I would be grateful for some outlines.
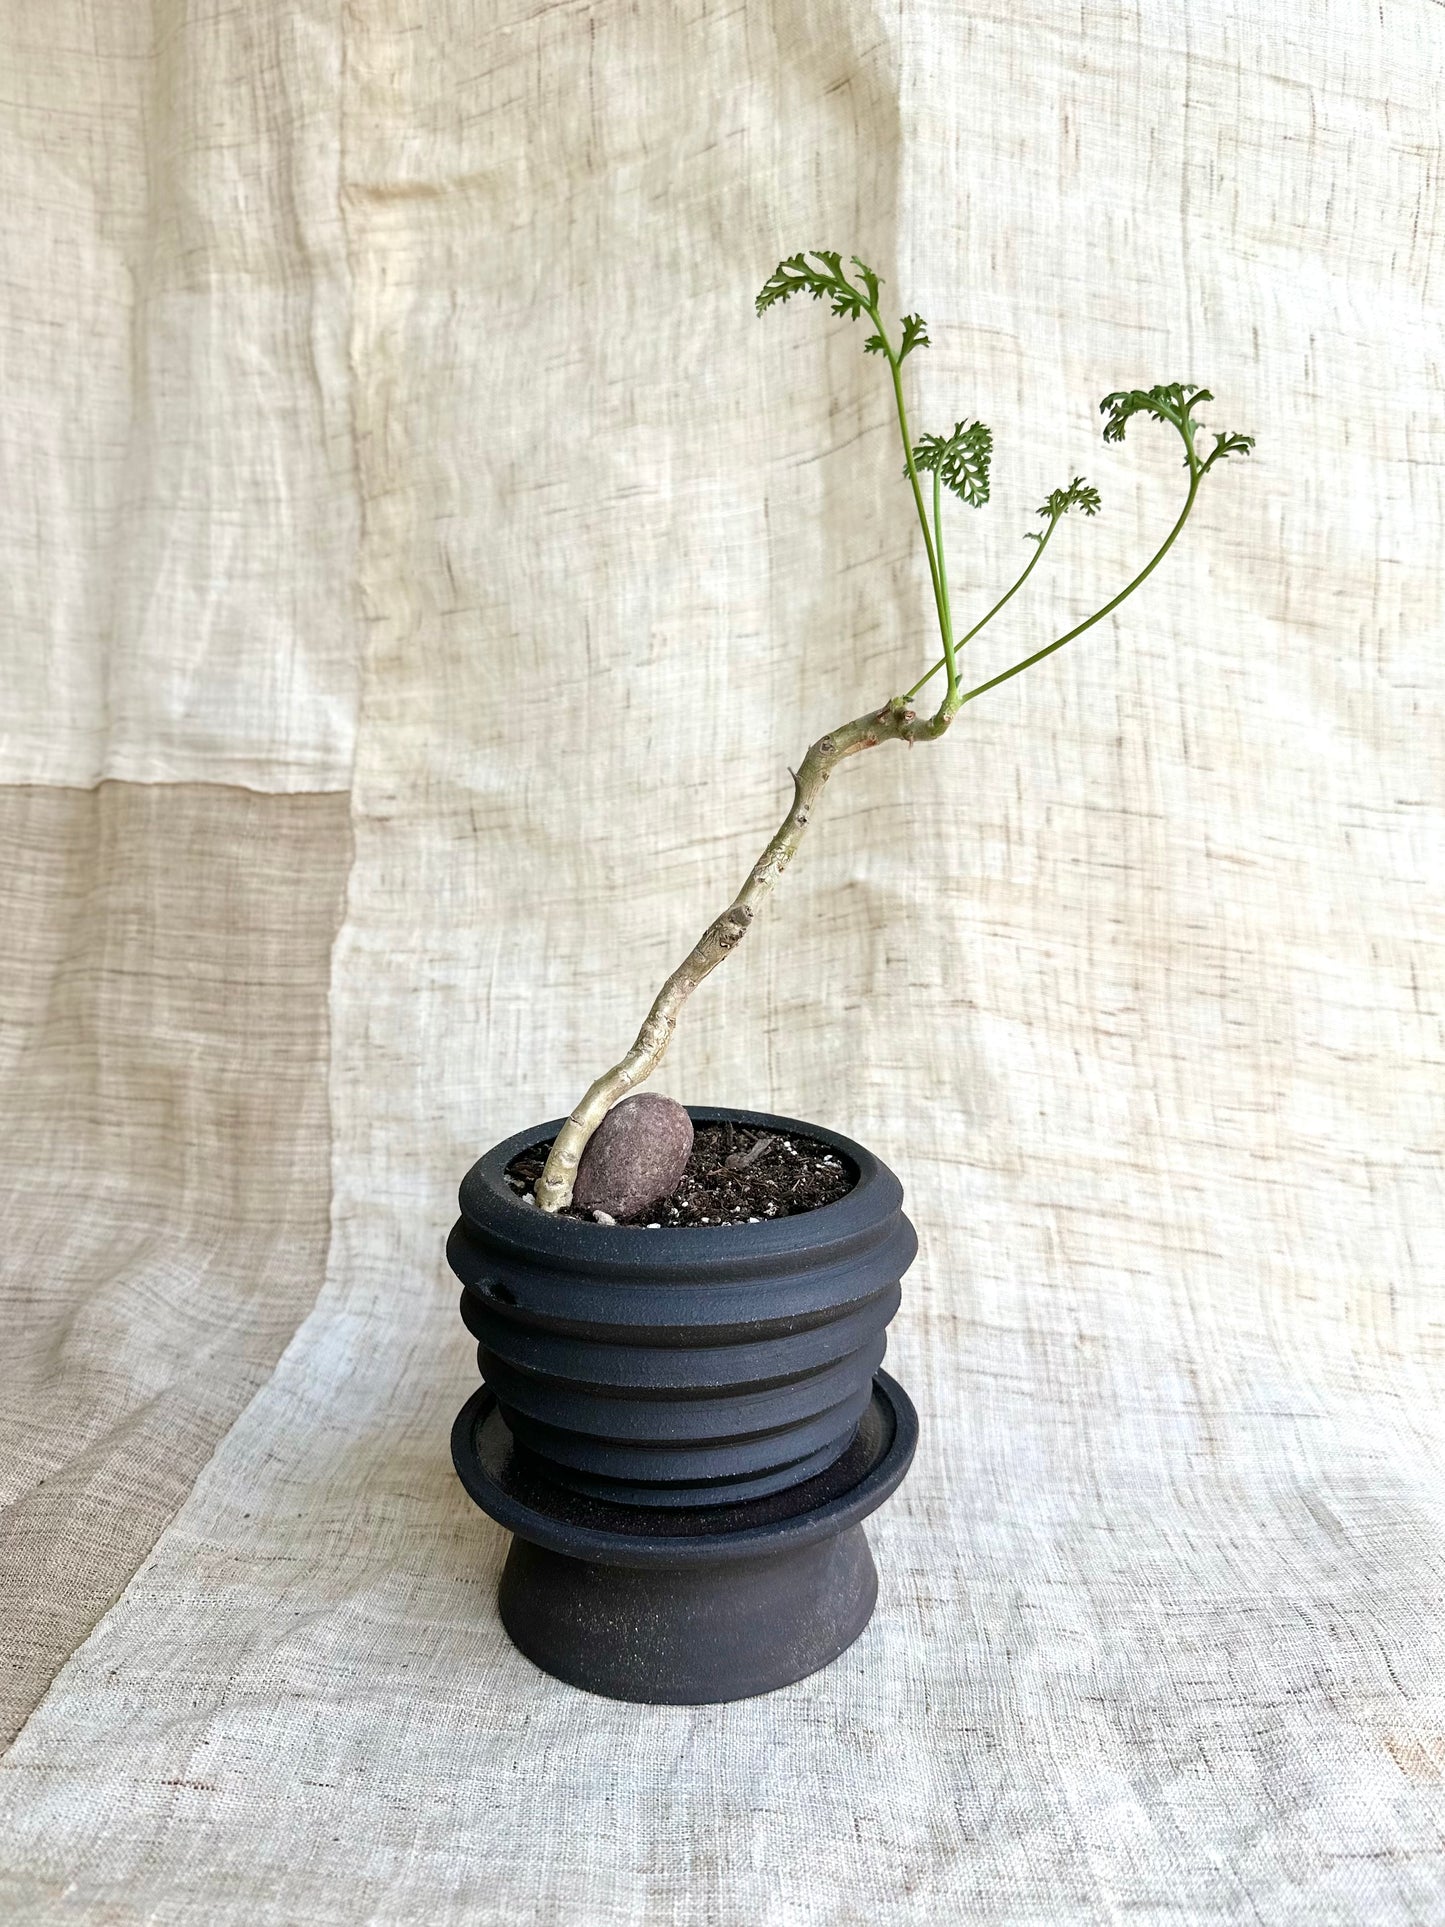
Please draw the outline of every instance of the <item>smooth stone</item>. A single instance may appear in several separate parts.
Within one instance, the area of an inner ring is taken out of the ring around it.
[[[583,1151],[574,1183],[573,1205],[584,1211],[603,1211],[615,1219],[631,1217],[675,1190],[688,1161],[694,1138],[692,1121],[684,1107],[671,1098],[645,1092],[623,1100],[608,1113]]]

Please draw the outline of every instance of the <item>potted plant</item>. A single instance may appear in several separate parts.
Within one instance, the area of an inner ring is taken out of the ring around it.
[[[944,538],[949,497],[977,509],[989,499],[992,433],[977,419],[916,438],[907,417],[903,364],[929,341],[924,320],[908,313],[892,335],[880,315],[880,278],[860,260],[821,249],[781,261],[756,298],[758,314],[799,294],[826,301],[835,315],[871,325],[863,347],[887,368],[938,628],[938,657],[904,692],[818,738],[794,774],[791,806],[735,896],[660,989],[629,1052],[594,1081],[572,1113],[496,1145],[467,1172],[448,1250],[484,1378],[453,1431],[454,1461],[472,1497],[515,1534],[498,1594],[505,1626],[522,1651],[563,1679],[618,1698],[699,1703],[773,1690],[829,1663],[864,1629],[876,1597],[876,1575],[860,1523],[904,1477],[916,1438],[916,1419],[905,1393],[879,1366],[916,1241],[897,1178],[863,1147],[818,1124],[632,1094],[660,1064],[687,998],[739,943],[796,850],[838,764],[880,744],[939,741],[964,707],[1083,635],[1126,600],[1157,568],[1190,519],[1206,475],[1253,438],[1203,429],[1196,412],[1212,395],[1186,382],[1109,393],[1101,402],[1106,442],[1121,442],[1132,418],[1145,415],[1179,438],[1186,478],[1177,517],[1141,569],[1098,609],[1002,672],[966,687],[961,653],[1026,584],[1066,515],[1098,513],[1099,493],[1079,475],[1046,495],[1027,564],[989,609],[959,632],[950,595]],[[936,703],[918,700],[941,677]]]

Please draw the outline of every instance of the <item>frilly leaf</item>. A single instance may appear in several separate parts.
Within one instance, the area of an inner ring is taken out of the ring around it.
[[[1207,458],[1201,458],[1196,447],[1196,437],[1204,431],[1194,412],[1200,404],[1214,399],[1211,391],[1191,384],[1178,382],[1159,385],[1147,390],[1116,391],[1102,399],[1099,410],[1107,417],[1103,432],[1105,442],[1122,442],[1128,421],[1141,413],[1175,429],[1184,441],[1186,466],[1201,475],[1218,460],[1231,454],[1248,454],[1254,446],[1253,436],[1215,432],[1215,446]]]
[[[880,283],[873,271],[854,257],[864,291],[854,286],[844,273],[840,254],[835,251],[811,249],[812,261],[803,251],[780,262],[756,297],[755,307],[759,316],[772,306],[801,294],[828,301],[835,314],[856,320],[868,305],[876,306]]]
[[[951,436],[924,435],[913,448],[914,465],[920,470],[937,471],[942,484],[970,506],[980,507],[988,500],[990,487],[990,468],[993,445],[992,431],[979,420],[969,423],[957,422]]]

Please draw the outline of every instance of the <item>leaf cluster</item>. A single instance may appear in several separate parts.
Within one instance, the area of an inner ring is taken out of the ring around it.
[[[924,435],[914,446],[912,452],[915,467],[920,471],[936,472],[941,483],[970,506],[980,507],[988,501],[990,489],[990,469],[993,446],[993,432],[979,420],[968,423],[957,422],[950,436]]]
[[[1106,442],[1123,442],[1128,421],[1140,413],[1176,429],[1185,445],[1185,465],[1198,474],[1206,472],[1215,461],[1233,454],[1249,455],[1254,446],[1253,436],[1215,431],[1213,448],[1206,458],[1199,455],[1195,437],[1205,431],[1193,412],[1200,404],[1214,399],[1212,392],[1191,383],[1173,382],[1143,390],[1115,391],[1102,399],[1099,410],[1107,417],[1102,436]]]
[[[828,300],[834,314],[855,320],[866,310],[876,309],[880,285],[877,275],[855,256],[850,259],[858,270],[862,288],[855,287],[843,271],[841,255],[833,250],[811,250],[812,261],[802,252],[782,260],[768,278],[755,300],[756,312],[761,315],[774,304],[786,302],[797,295],[805,294],[816,300]]]
[[[1075,476],[1066,488],[1053,490],[1037,511],[1039,516],[1047,520],[1056,521],[1073,508],[1088,516],[1092,516],[1099,512],[1102,503],[1099,491],[1080,476]]]
[[[1067,513],[1074,509],[1091,518],[1101,509],[1101,498],[1098,490],[1076,475],[1066,487],[1053,489],[1036,512],[1047,524],[1044,532],[1029,531],[1024,538],[1042,545],[1057,523]]]
[[[947,727],[960,706],[1022,672],[1101,621],[1148,578],[1175,541],[1192,509],[1202,476],[1220,459],[1252,452],[1253,436],[1217,431],[1207,455],[1200,446],[1209,436],[1196,411],[1214,395],[1195,383],[1176,382],[1113,392],[1100,402],[1105,443],[1123,442],[1129,422],[1140,414],[1173,429],[1182,439],[1190,486],[1178,518],[1148,563],[1116,594],[1082,622],[1009,669],[966,692],[957,686],[957,652],[1003,609],[1028,578],[1059,522],[1071,511],[1093,518],[1101,509],[1100,492],[1079,475],[1049,493],[1037,512],[1045,527],[1026,537],[1037,546],[1027,567],[994,606],[962,636],[955,638],[945,563],[941,491],[945,487],[968,506],[981,507],[990,499],[993,435],[982,421],[958,421],[949,435],[912,436],[900,366],[913,348],[930,345],[926,324],[918,314],[903,315],[898,349],[894,348],[879,312],[880,277],[857,256],[850,256],[851,276],[838,252],[812,249],[781,260],[755,299],[758,314],[799,294],[826,301],[836,316],[856,320],[866,314],[874,327],[863,347],[888,359],[908,477],[928,559],[943,644],[943,657],[898,703],[906,705],[939,669],[947,669],[948,690],[929,728],[935,734]],[[919,485],[920,471],[934,475],[932,522]]]
[[[874,322],[876,330],[864,342],[865,352],[893,357],[877,311],[882,279],[856,255],[849,258],[860,287],[848,278],[839,252],[829,250],[810,250],[781,260],[756,297],[755,306],[759,316],[772,306],[804,294],[815,300],[826,300],[835,315],[854,320],[866,313]],[[916,348],[930,345],[926,322],[917,313],[902,316],[902,335],[896,359],[899,364]]]

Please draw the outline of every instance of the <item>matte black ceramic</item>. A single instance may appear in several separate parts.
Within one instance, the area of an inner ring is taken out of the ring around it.
[[[492,1393],[484,1388],[471,1398],[453,1428],[453,1455],[459,1475],[478,1505],[515,1533],[499,1587],[500,1615],[512,1640],[534,1663],[566,1682],[611,1697],[646,1703],[701,1704],[754,1696],[791,1684],[835,1660],[865,1629],[876,1599],[877,1576],[860,1522],[888,1497],[908,1470],[917,1438],[917,1418],[903,1389],[881,1371],[847,1449],[827,1470],[774,1495],[725,1505],[648,1510],[591,1499],[556,1486],[514,1442]]]
[[[494,1147],[470,1169],[460,1189],[461,1216],[448,1243],[448,1260],[463,1284],[462,1316],[478,1342],[479,1365],[511,1437],[562,1487],[608,1501],[651,1507],[724,1505],[785,1490],[822,1472],[847,1450],[867,1409],[905,1272],[918,1248],[895,1175],[863,1146],[819,1126],[756,1112],[693,1106],[696,1123],[726,1120],[806,1135],[829,1145],[858,1176],[852,1190],[833,1204],[786,1219],[734,1226],[650,1229],[603,1226],[544,1213],[512,1192],[502,1173],[517,1152],[553,1136],[561,1120],[532,1128]]]

